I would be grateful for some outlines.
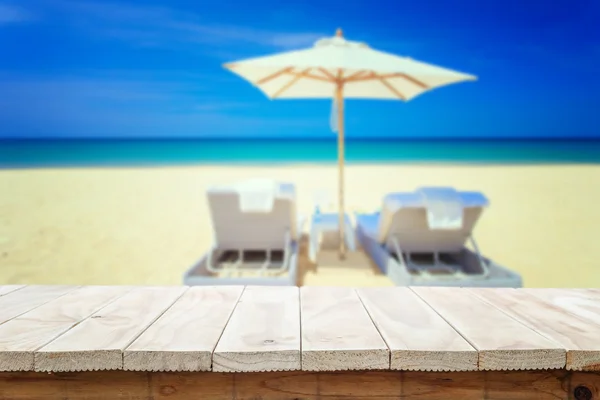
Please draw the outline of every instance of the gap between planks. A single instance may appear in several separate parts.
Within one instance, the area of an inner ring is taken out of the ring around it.
[[[578,316],[566,309],[549,301],[555,295],[569,298],[569,293],[557,292],[553,290],[544,291],[548,296],[534,296],[531,292],[512,289],[468,289],[473,293],[488,303],[549,339],[559,344],[566,349],[566,369],[571,370],[600,370],[600,318],[592,321]]]
[[[174,287],[139,287],[134,289],[95,313],[56,339],[35,352],[35,371],[60,372],[106,370],[116,370],[123,369],[123,353],[126,348],[169,308],[188,288]]]
[[[218,372],[255,372],[301,370],[301,361],[299,288],[294,286],[247,286],[243,292],[224,329],[212,355],[213,371]]]
[[[483,300],[472,288],[392,288],[264,287],[249,286],[245,290],[241,287],[198,287],[136,288],[86,319],[37,351],[34,358],[35,370],[68,371],[103,369],[124,369],[162,371],[194,371],[209,370],[211,360],[215,371],[243,372],[289,370],[325,370],[374,369],[433,370],[437,368],[454,371],[481,369],[514,369],[561,368],[568,357],[564,345],[559,346],[549,333],[536,334],[526,322]],[[34,306],[59,304],[60,296],[78,288],[66,286],[41,300],[30,290],[35,303],[18,293],[32,287],[24,287],[0,297],[0,302],[14,295]],[[573,292],[575,297],[586,299],[586,309],[579,305],[579,320],[585,321],[595,312],[598,302],[595,292]],[[215,290],[233,290],[224,302],[213,297],[213,306],[222,305],[221,312],[206,303],[202,309],[202,290],[208,293]],[[580,363],[566,361],[567,368],[594,369],[598,352],[588,345],[592,357]],[[511,343],[496,330],[490,329],[491,323],[500,324],[513,333],[521,333]],[[103,343],[81,349],[81,340],[88,341],[95,336]],[[106,326],[114,327],[128,339],[117,340]],[[239,334],[239,327],[251,327],[243,338]],[[199,330],[207,330],[206,335],[190,339]],[[258,323],[247,325],[253,314],[258,316]],[[159,310],[149,307],[146,294]],[[195,318],[189,319],[189,312],[198,313]],[[62,327],[73,323],[61,320]],[[112,334],[114,343],[106,343]],[[560,295],[568,296],[568,290]]]
[[[339,287],[315,287],[305,286],[300,288],[302,339],[302,370],[307,371],[381,370],[390,368],[390,351],[359,298],[355,288]]]
[[[560,369],[566,366],[566,350],[556,343],[539,334],[529,327],[491,306],[473,293],[465,289],[458,290],[452,287],[411,287],[411,289],[425,301],[478,351],[478,370],[517,370]]]
[[[477,370],[478,364],[478,352],[474,348],[425,302],[406,286],[395,288],[365,288],[357,289],[357,293],[376,327],[386,343],[391,353],[390,368],[396,370],[431,371],[470,371]]]
[[[130,345],[125,350],[123,356],[124,370],[147,371],[211,371],[213,353],[227,323],[244,289],[243,286],[200,287],[190,288],[161,316]],[[189,317],[190,313],[194,314],[194,318]]]
[[[33,285],[11,291],[0,297],[0,325],[10,320],[36,308],[48,302],[66,294],[78,288],[78,286],[73,286],[63,285],[57,286]]]
[[[24,285],[2,285],[4,286],[0,286],[0,296],[2,296],[10,293],[23,288],[26,286]]]
[[[79,288],[59,297],[32,310],[10,320],[0,326],[0,371],[29,371],[34,370],[34,352],[58,337],[115,299],[127,292],[131,288],[111,286],[90,286]]]

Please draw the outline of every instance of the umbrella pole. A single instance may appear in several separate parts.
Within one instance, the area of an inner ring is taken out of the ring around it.
[[[339,216],[339,254],[340,260],[345,259],[346,248],[345,243],[345,221],[344,198],[344,110],[343,87],[343,83],[338,83],[336,94],[336,99],[338,107],[338,163],[339,183],[338,181],[339,189],[338,196],[339,206],[338,210]]]

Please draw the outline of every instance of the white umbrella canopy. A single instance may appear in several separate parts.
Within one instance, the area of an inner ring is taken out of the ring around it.
[[[443,86],[460,82],[477,80],[475,76],[372,49],[366,43],[345,40],[339,28],[335,37],[320,39],[311,48],[244,60],[225,64],[225,68],[247,80],[271,99],[313,99],[334,98],[338,107],[339,208],[340,248],[340,256],[344,257],[344,227],[343,176],[344,152],[343,99],[371,99],[407,101],[427,91]]]
[[[477,80],[475,76],[417,61],[407,57],[398,56],[372,49],[367,44],[345,40],[338,29],[337,36],[320,40],[311,48],[224,64],[226,68],[250,82],[271,99],[332,98],[339,83],[344,83],[343,98],[409,100],[422,93],[432,89],[454,83],[471,80]]]

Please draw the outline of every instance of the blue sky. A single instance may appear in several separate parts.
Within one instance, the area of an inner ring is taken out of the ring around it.
[[[349,100],[347,104],[346,135],[353,137],[481,137],[600,137],[600,28],[600,1],[596,0],[501,0],[367,0],[304,0],[208,1],[0,0],[0,137],[228,137],[329,136],[330,102],[322,100],[269,100],[251,85],[222,68],[224,62],[310,46],[320,37],[332,35],[341,26],[347,38],[366,42],[372,47],[476,75],[480,80],[437,89],[407,102]]]

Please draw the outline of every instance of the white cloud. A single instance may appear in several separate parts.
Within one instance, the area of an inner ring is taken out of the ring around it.
[[[201,44],[221,48],[225,46],[255,45],[278,50],[287,50],[310,46],[319,38],[326,35],[318,32],[278,31],[228,24],[216,24],[202,20],[196,14],[163,7],[134,6],[117,3],[86,2],[67,0],[58,3],[62,11],[80,28],[90,30],[95,34],[128,42],[136,46],[151,47],[172,47],[178,45]]]

